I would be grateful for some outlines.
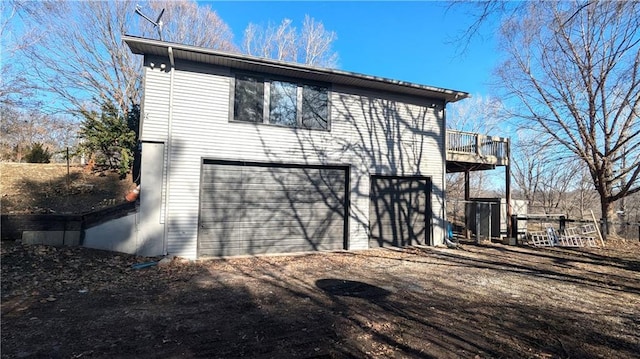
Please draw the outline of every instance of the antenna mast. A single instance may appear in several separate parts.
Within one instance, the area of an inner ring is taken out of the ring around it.
[[[160,40],[163,41],[162,32],[163,26],[163,22],[161,19],[164,13],[165,9],[163,8],[155,21],[154,21],[150,18],[141,12],[141,6],[136,4],[135,13],[139,15],[143,18],[148,21],[157,29],[159,37]]]

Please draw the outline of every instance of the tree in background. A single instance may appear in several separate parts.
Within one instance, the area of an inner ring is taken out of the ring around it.
[[[27,77],[28,71],[28,66],[24,61],[20,61],[20,55],[21,51],[38,41],[40,34],[40,28],[30,28],[20,25],[28,14],[25,10],[25,3],[14,0],[0,1],[0,9],[1,13],[0,22],[0,32],[2,55],[2,61],[0,61],[0,70],[2,74],[0,77],[0,105],[4,108],[12,107],[33,108],[34,83],[30,82]]]
[[[500,112],[503,105],[498,99],[485,96],[474,96],[470,98],[450,105],[450,109],[447,112],[447,129],[483,134],[484,135],[497,135],[502,132],[498,127]],[[472,197],[480,197],[487,196],[487,183],[491,182],[490,175],[485,171],[472,171],[470,174],[470,191]],[[447,173],[447,198],[454,199],[464,199],[464,173]],[[500,181],[503,181],[504,176],[502,176]]]
[[[95,158],[97,163],[106,165],[112,169],[118,170],[121,176],[125,177],[130,168],[133,161],[133,152],[137,143],[137,138],[136,131],[130,127],[136,126],[139,119],[132,118],[137,111],[139,117],[139,110],[133,109],[127,112],[128,116],[121,112],[116,105],[109,103],[104,103],[100,112],[94,111],[82,111],[84,119],[81,124],[79,135],[82,140],[80,146],[81,150],[86,152],[91,157]]]
[[[141,60],[139,56],[133,55],[121,40],[120,35],[127,33],[157,38],[156,31],[150,23],[135,14],[135,8],[138,2],[128,0],[75,2],[51,1],[21,3],[23,27],[40,29],[36,41],[20,49],[21,57],[19,63],[28,64],[31,76],[30,81],[42,90],[54,94],[59,100],[52,103],[70,111],[95,109],[95,103],[109,102],[117,105],[120,111],[126,113],[133,103],[140,104],[140,88]],[[331,50],[331,44],[336,38],[336,33],[325,30],[323,24],[307,16],[300,32],[291,26],[290,20],[285,20],[277,30],[272,25],[265,30],[251,24],[244,33],[257,35],[244,42],[252,44],[244,49],[250,54],[317,65],[335,66],[337,54]],[[163,40],[227,51],[239,51],[233,40],[233,33],[227,24],[209,6],[199,6],[196,2],[188,0],[173,1],[155,1],[141,2],[144,12],[155,18],[163,8]],[[272,46],[277,46],[279,51],[272,51]],[[260,46],[260,53],[256,52],[256,46]]]
[[[132,32],[151,34],[151,25],[134,13],[136,2],[127,0],[117,1],[90,1],[84,2],[54,1],[32,2],[25,5],[25,26],[43,29],[38,41],[22,50],[22,61],[30,64],[32,83],[38,84],[41,90],[51,93],[58,99],[53,103],[71,112],[95,109],[97,103],[111,103],[118,106],[119,111],[126,113],[132,105],[140,103],[141,57],[132,54],[119,36]],[[225,50],[234,50],[231,31],[219,17],[207,7],[200,8],[195,2],[189,1],[152,2],[148,3],[152,9],[166,7],[166,13],[163,19],[167,25],[164,40]]]
[[[582,219],[591,218],[589,210],[595,207],[598,202],[598,194],[594,190],[592,181],[588,170],[585,166],[581,164],[580,169],[573,174],[577,184],[571,194],[568,205],[567,206],[571,209],[567,212],[572,216]]]
[[[195,46],[233,52],[237,52],[238,48],[233,42],[233,33],[230,28],[209,5],[201,5],[191,0],[176,0],[174,1],[150,1],[146,3],[154,17],[164,9],[163,19],[163,40]],[[146,21],[140,22],[143,37],[157,37],[157,30],[153,29],[153,25]]]
[[[23,50],[23,60],[30,64],[32,80],[43,91],[51,94],[57,100],[52,102],[52,106],[63,107],[49,110],[63,110],[76,113],[95,108],[94,100],[116,104],[121,110],[126,111],[132,103],[138,103],[140,98],[139,87],[140,59],[131,53],[120,40],[120,34],[126,33],[126,24],[134,19],[133,2],[127,0],[114,2],[90,1],[84,2],[46,1],[29,3],[27,26],[40,27],[44,30],[39,41]]]
[[[43,144],[38,142],[33,144],[29,149],[26,155],[25,154],[25,159],[27,163],[49,163],[52,155],[47,148],[45,148]]]
[[[0,132],[3,134],[0,137],[0,160],[5,161],[9,161],[22,162],[30,147],[35,143],[40,143],[53,153],[63,151],[68,146],[74,146],[76,143],[76,125],[65,116],[45,114],[36,110],[18,110],[16,105],[10,105],[6,106],[0,106],[0,117],[3,119],[0,122]]]
[[[497,72],[506,95],[517,102],[510,113],[513,118],[521,119],[522,126],[549,137],[565,151],[581,160],[588,169],[595,188],[599,194],[603,219],[607,220],[613,217],[613,203],[640,190],[640,59],[640,2],[601,2],[596,1],[587,3],[569,2],[528,3],[523,17],[507,19],[501,26],[501,45],[507,56]]]
[[[571,209],[570,202],[571,195],[580,185],[580,178],[575,175],[580,172],[582,165],[574,156],[564,157],[563,152],[558,150],[557,146],[552,140],[538,137],[533,132],[521,130],[514,142],[512,157],[512,177],[522,196],[529,204],[529,213],[536,213],[555,214],[560,213],[569,214]]]
[[[338,56],[331,48],[332,44],[337,38],[336,33],[325,29],[323,24],[306,15],[300,31],[293,26],[293,20],[285,19],[277,26],[270,22],[266,27],[250,23],[246,29],[242,45],[242,51],[246,54],[285,61],[298,62],[306,64],[332,68],[337,66]]]

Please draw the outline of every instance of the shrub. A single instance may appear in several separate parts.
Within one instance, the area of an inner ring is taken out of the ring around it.
[[[49,163],[52,155],[48,149],[44,148],[43,144],[39,143],[35,143],[31,145],[28,151],[24,157],[27,163]]]

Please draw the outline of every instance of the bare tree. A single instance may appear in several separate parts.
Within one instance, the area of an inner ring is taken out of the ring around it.
[[[320,65],[326,67],[337,67],[338,56],[336,52],[332,51],[331,45],[338,38],[335,32],[325,30],[323,23],[315,21],[316,20],[305,14],[302,31],[299,42],[299,47],[304,47],[303,58],[300,62],[313,65]]]
[[[208,48],[237,52],[238,50],[233,43],[233,33],[229,27],[209,5],[200,5],[194,1],[186,0],[163,1],[151,0],[147,3],[154,16],[159,13],[164,9],[165,11],[162,18],[164,24],[163,29],[163,40],[173,42]],[[156,32],[150,23],[144,21],[141,23],[144,32],[144,36],[152,37]]]
[[[545,154],[540,151],[541,145],[532,140],[531,136],[521,136],[526,138],[523,140],[518,139],[518,145],[513,146],[512,157],[512,177],[517,187],[522,194],[524,199],[528,201],[530,205],[534,205],[537,199],[536,195],[539,191],[541,186],[541,178],[545,170]]]
[[[135,102],[139,101],[139,78],[140,58],[132,55],[121,41],[119,36],[126,31],[126,24],[134,17],[132,1],[104,2],[72,2],[58,1],[54,2],[31,3],[30,26],[40,26],[45,30],[41,39],[37,44],[25,50],[36,83],[44,90],[53,94],[58,98],[53,104],[60,110],[76,111],[96,102],[108,102],[116,104],[125,112],[131,101]]]
[[[27,150],[36,143],[44,145],[46,149],[52,152],[61,151],[67,146],[74,146],[76,140],[72,126],[74,125],[65,118],[59,116],[44,114],[36,110],[18,110],[13,107],[2,107],[0,110],[0,115],[3,119],[0,123],[0,130],[2,134],[0,138],[0,160],[21,162]]]
[[[149,34],[150,24],[134,14],[135,2],[127,0],[109,2],[103,1],[72,2],[62,1],[37,2],[29,3],[28,21],[27,26],[43,28],[43,35],[38,43],[26,49],[25,54],[30,63],[31,72],[34,77],[33,82],[39,84],[41,88],[54,94],[57,98],[53,105],[71,111],[78,111],[90,107],[95,108],[104,103],[114,103],[124,114],[130,109],[131,105],[140,101],[140,86],[141,58],[133,55],[121,40],[120,35],[138,29],[144,34]],[[166,13],[163,17],[167,41],[176,41],[226,50],[235,49],[231,42],[232,35],[227,25],[207,7],[199,8],[195,2],[186,1],[150,2],[153,11],[166,5]]]
[[[336,33],[325,29],[323,24],[306,15],[303,24],[302,30],[298,31],[293,25],[293,20],[285,19],[277,26],[271,23],[264,27],[251,23],[245,30],[242,45],[242,51],[250,55],[272,58],[279,60],[296,62],[327,67],[337,67],[338,54],[332,50],[332,44],[337,38]]]
[[[447,128],[457,130],[487,134],[493,133],[497,131],[503,106],[502,102],[497,98],[488,96],[474,95],[473,97],[449,105],[447,111]]]
[[[0,7],[1,13],[0,22],[1,54],[0,69],[2,76],[0,76],[0,106],[16,106],[25,107],[29,105],[33,105],[33,94],[35,87],[33,83],[27,78],[28,68],[23,60],[21,50],[25,49],[33,45],[39,39],[41,29],[23,26],[23,18],[27,14],[28,4],[22,1],[14,0],[0,1]]]
[[[592,209],[597,206],[598,196],[593,187],[593,183],[588,170],[583,164],[580,169],[574,173],[574,177],[576,178],[577,184],[574,190],[569,193],[567,213],[581,219],[590,218],[590,213],[588,210]]]
[[[462,54],[467,51],[472,41],[476,38],[483,38],[493,36],[499,28],[502,21],[509,18],[516,18],[526,11],[526,2],[515,1],[493,0],[472,1],[464,0],[454,0],[443,3],[448,11],[464,12],[466,18],[472,21],[465,26],[463,30],[452,36],[448,42],[457,49],[458,54]]]
[[[508,56],[496,72],[507,95],[519,101],[519,106],[514,107],[511,116],[522,120],[524,125],[550,137],[566,151],[580,159],[588,168],[595,188],[599,194],[603,219],[611,218],[613,214],[613,202],[640,191],[640,123],[639,119],[640,89],[640,16],[640,2],[599,2],[588,3],[570,2],[546,2],[528,4],[525,17],[507,21],[502,25],[501,38],[502,47]]]
[[[275,59],[285,61],[298,61],[298,50],[296,42],[297,34],[296,28],[292,26],[292,20],[286,18],[277,26],[270,22],[265,29],[258,25],[251,23],[245,28],[243,43],[243,52],[251,55]]]
[[[484,134],[495,134],[498,130],[499,117],[503,105],[498,99],[485,96],[475,96],[463,101],[451,104],[447,114],[447,128],[449,129]],[[449,173],[447,176],[447,198],[464,198],[464,173]],[[472,196],[485,196],[486,184],[490,181],[489,176],[485,171],[475,171],[470,174],[470,191]]]

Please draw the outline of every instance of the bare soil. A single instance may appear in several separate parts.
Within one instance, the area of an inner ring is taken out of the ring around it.
[[[70,166],[68,176],[66,164],[61,164],[0,163],[0,186],[2,214],[25,214],[29,213],[42,214],[52,213],[65,214],[78,214],[119,204],[125,201],[124,197],[129,189],[135,187],[130,176],[124,179],[120,179],[119,175],[113,171],[92,169],[82,166]]]
[[[57,248],[6,242],[2,243],[2,313],[1,352],[3,358],[217,358],[249,357],[254,358],[638,358],[640,351],[640,246],[637,242],[609,243],[606,248],[572,249],[515,247],[496,244],[465,245],[463,249],[417,248],[225,259],[191,262],[175,258],[165,264],[134,270],[133,264],[159,260],[81,248]]]

